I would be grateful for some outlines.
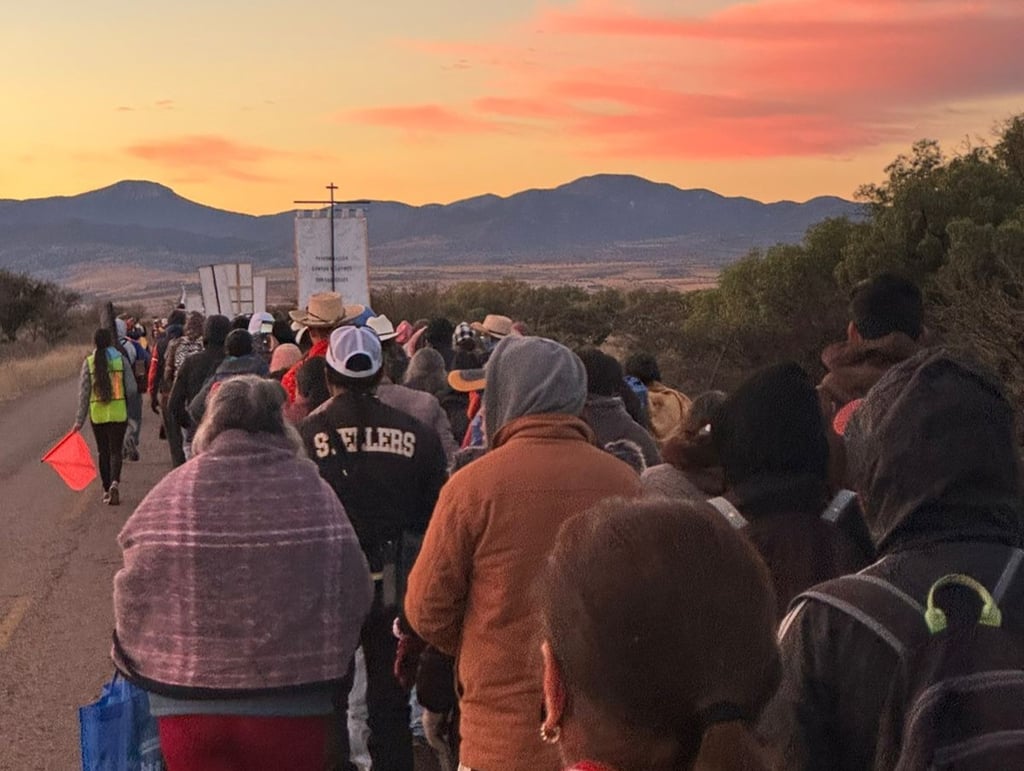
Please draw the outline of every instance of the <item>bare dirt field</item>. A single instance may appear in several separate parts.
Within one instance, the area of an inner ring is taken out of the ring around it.
[[[535,263],[516,265],[399,266],[371,265],[371,286],[451,285],[466,281],[484,281],[510,278],[536,285],[570,285],[593,291],[606,287],[622,289],[669,289],[679,291],[691,291],[716,286],[718,268],[697,264],[680,265],[676,262],[623,262]],[[101,300],[122,300],[129,296],[153,313],[165,312],[171,302],[176,301],[182,284],[195,294],[199,291],[198,274],[125,267],[121,265],[94,264],[89,270],[72,273],[64,283],[84,295]],[[295,301],[295,270],[289,267],[255,268],[255,274],[267,276],[268,283],[268,305],[290,305]]]

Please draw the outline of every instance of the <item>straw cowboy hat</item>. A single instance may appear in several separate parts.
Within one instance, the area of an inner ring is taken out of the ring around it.
[[[305,310],[296,310],[290,311],[289,315],[292,320],[306,327],[323,328],[331,328],[352,322],[365,312],[366,308],[362,305],[345,305],[340,294],[336,292],[324,292],[311,295]]]
[[[488,314],[485,318],[483,322],[472,322],[471,327],[478,332],[493,338],[500,339],[505,337],[513,333],[513,322],[509,317],[493,314]]]

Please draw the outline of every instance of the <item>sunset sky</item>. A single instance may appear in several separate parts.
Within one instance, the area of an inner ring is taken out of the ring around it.
[[[292,208],[292,199],[319,197],[332,179],[342,195],[422,203],[551,186],[597,172],[633,173],[674,184],[769,200],[852,194],[858,184],[879,179],[884,166],[919,137],[940,138],[952,151],[967,138],[988,138],[995,123],[1024,110],[1024,0],[414,0],[296,3],[291,0],[50,0],[46,3],[6,3],[1,24],[0,199],[77,193],[128,178],[160,181],[193,200],[238,211],[266,213]]]

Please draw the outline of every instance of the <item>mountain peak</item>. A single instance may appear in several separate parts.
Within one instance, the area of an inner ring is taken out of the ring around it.
[[[115,198],[123,200],[153,200],[180,197],[170,188],[161,184],[144,180],[122,180],[106,187],[85,193],[84,196],[99,196]]]
[[[630,174],[617,174],[603,173],[579,178],[555,189],[561,192],[567,192],[587,196],[637,196],[671,194],[683,192],[675,186],[667,183],[655,182],[639,176]]]

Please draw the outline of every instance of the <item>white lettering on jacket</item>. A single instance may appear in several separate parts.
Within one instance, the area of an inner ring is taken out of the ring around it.
[[[363,441],[361,451],[369,453],[388,453],[411,459],[415,456],[416,436],[413,432],[404,432],[399,429],[380,427],[366,427],[364,431]],[[360,450],[357,446],[358,427],[339,427],[337,433],[347,452],[355,453]],[[323,431],[313,436],[314,449],[317,458],[323,459],[336,453],[331,446],[329,435]]]

